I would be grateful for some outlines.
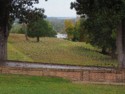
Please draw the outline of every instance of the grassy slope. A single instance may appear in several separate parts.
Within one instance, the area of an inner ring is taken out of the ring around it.
[[[35,42],[35,40],[26,41],[24,35],[17,35],[11,34],[9,38],[9,41],[8,46],[9,44],[8,53],[8,59],[11,60],[29,61],[41,62],[46,63],[51,63],[64,64],[81,65],[87,65],[104,66],[112,66],[117,65],[117,61],[115,60],[113,60],[108,56],[103,55],[97,52],[98,49],[95,48],[88,44],[77,42],[73,42],[65,40],[53,38],[41,38],[41,40],[39,43]]]
[[[57,78],[41,77],[28,76],[12,75],[4,75],[0,74],[0,94],[125,94],[125,86],[116,86],[104,85],[100,85],[84,84],[74,84],[69,81],[65,80],[61,78]]]
[[[13,47],[14,46],[9,43],[8,45],[9,51],[8,50],[9,58],[11,58],[13,60],[21,60],[28,61],[32,61],[32,59],[27,56],[23,53]]]

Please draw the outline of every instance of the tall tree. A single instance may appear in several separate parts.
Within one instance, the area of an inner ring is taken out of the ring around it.
[[[38,14],[40,14],[38,15],[42,17],[44,16],[43,14],[44,10],[42,9],[35,8],[34,10],[33,5],[34,4],[38,4],[39,2],[39,0],[0,0],[0,61],[3,61],[7,59],[7,42],[9,34],[9,30],[8,30],[10,26],[10,25],[15,19],[16,18],[20,19],[20,22],[27,22],[27,23],[32,19],[33,19],[34,12]]]
[[[88,20],[87,23],[86,21],[84,25],[87,27],[87,31],[86,29],[88,36],[89,34],[89,42],[93,45],[98,47],[102,49],[102,53],[105,54],[109,53],[112,54],[114,53],[114,55],[116,51],[115,40],[116,42],[116,37],[112,35],[116,33],[116,31],[113,26],[114,25],[111,25],[107,22],[109,21],[99,21],[96,19],[94,20]]]
[[[34,19],[34,22],[28,24],[27,36],[28,35],[30,37],[36,37],[37,38],[37,42],[41,41],[40,40],[40,37],[54,37],[56,35],[56,31],[54,31],[52,27],[49,23],[50,22],[45,21],[47,20],[42,19],[39,19],[35,21]]]
[[[76,2],[72,2],[71,4],[71,8],[75,8],[77,12],[77,14],[81,15],[82,17],[86,15],[85,14],[88,16],[88,20],[87,18],[86,22],[91,21],[89,22],[96,20],[96,22],[100,22],[103,21],[103,24],[107,24],[108,22],[108,26],[109,25],[115,29],[117,29],[118,33],[117,31],[117,48],[119,64],[120,67],[125,68],[125,0],[76,0]],[[90,24],[94,25],[91,23],[90,23]],[[113,30],[109,31],[110,32]]]

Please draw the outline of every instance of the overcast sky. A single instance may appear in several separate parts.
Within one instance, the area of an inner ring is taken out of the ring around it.
[[[45,9],[45,15],[47,15],[47,17],[76,17],[76,13],[75,10],[71,10],[70,8],[70,4],[72,1],[76,1],[74,0],[48,0],[46,3],[45,0],[39,0],[40,2],[40,4],[36,6],[41,7]]]

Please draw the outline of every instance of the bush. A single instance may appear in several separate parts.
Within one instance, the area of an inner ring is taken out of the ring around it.
[[[11,33],[24,34],[26,33],[26,27],[22,26],[24,25],[22,24],[15,23],[17,24],[13,24],[11,30],[10,31]]]

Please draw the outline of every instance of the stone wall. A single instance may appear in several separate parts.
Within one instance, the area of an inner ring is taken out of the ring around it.
[[[107,70],[103,69],[95,70],[97,69],[85,70],[81,70],[65,69],[49,69],[43,68],[39,69],[33,68],[16,68],[12,67],[14,68],[10,67],[0,67],[0,73],[5,74],[21,74],[26,75],[41,76],[49,76],[60,77],[68,79],[74,81],[86,81],[101,82],[120,82],[125,83],[125,70],[118,70],[112,69],[108,70],[107,68]]]

